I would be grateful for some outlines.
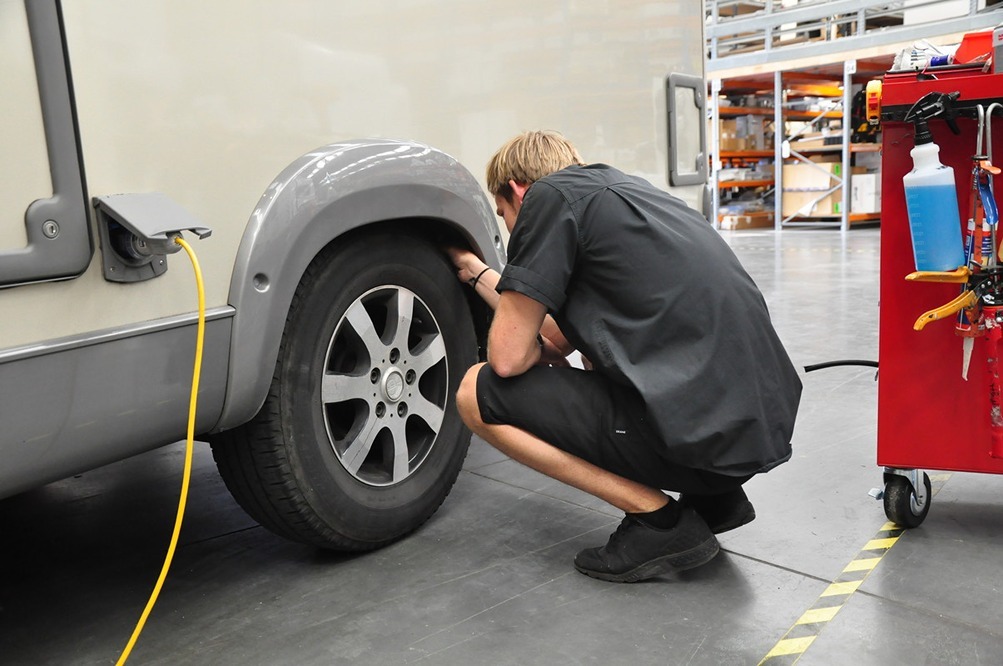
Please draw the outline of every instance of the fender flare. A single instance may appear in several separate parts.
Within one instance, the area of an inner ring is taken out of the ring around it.
[[[461,234],[489,265],[500,270],[505,261],[504,248],[494,214],[482,188],[468,170],[451,157],[422,143],[378,139],[330,144],[300,157],[284,170],[267,188],[245,228],[235,261],[228,298],[235,311],[231,340],[226,399],[213,433],[240,425],[252,419],[265,401],[292,297],[305,271],[318,252],[345,233],[372,224],[395,220],[432,220],[446,225]]]

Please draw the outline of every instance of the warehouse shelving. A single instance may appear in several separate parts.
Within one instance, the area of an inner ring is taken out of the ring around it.
[[[723,193],[757,193],[765,200],[775,192],[773,210],[746,216],[749,224],[771,220],[774,227],[810,225],[836,226],[845,231],[855,222],[875,219],[875,214],[856,215],[849,212],[850,188],[835,182],[831,192],[841,195],[840,215],[830,218],[783,217],[783,166],[786,160],[838,154],[843,176],[851,173],[857,154],[878,150],[876,144],[851,144],[852,127],[842,120],[844,110],[850,110],[855,89],[892,68],[893,55],[923,38],[945,44],[959,41],[964,33],[991,28],[1000,22],[1003,0],[973,0],[966,13],[952,8],[950,14],[937,20],[916,21],[915,14],[942,3],[931,0],[908,4],[870,0],[810,0],[794,3],[784,0],[707,0],[707,71],[710,87],[712,219],[719,221]],[[788,150],[785,129],[790,121],[811,119],[817,116],[788,108],[790,98],[809,96],[827,97],[838,101],[834,109],[822,111],[820,120],[840,122],[840,145]],[[771,118],[776,136],[772,150],[722,150],[720,143],[720,120],[743,113]],[[743,180],[717,178],[725,164],[772,159],[774,177]],[[744,89],[757,98],[770,100],[769,106],[720,106],[722,95]]]
[[[736,217],[721,215],[721,209],[729,203],[726,193],[740,188],[744,190],[757,189],[763,200],[775,198],[768,210],[741,214],[742,221],[748,226],[847,226],[852,223],[876,219],[876,214],[856,215],[845,213],[849,206],[849,188],[841,188],[841,181],[835,183],[832,192],[820,192],[819,200],[833,192],[843,193],[838,215],[808,217],[783,215],[783,165],[793,160],[838,153],[843,166],[842,173],[850,173],[855,153],[877,151],[877,144],[850,144],[851,128],[848,122],[843,122],[844,107],[849,107],[854,87],[860,87],[869,79],[878,76],[890,67],[891,57],[878,59],[741,77],[720,82],[712,87],[712,113],[715,119],[711,150],[716,167],[713,171],[715,220],[731,227]],[[767,121],[773,144],[769,150],[728,150],[721,147],[719,119],[744,116],[761,116]],[[816,147],[790,147],[788,126],[794,122],[806,122],[838,126],[839,145],[820,145]],[[743,161],[770,160],[774,177],[749,180],[719,179],[720,167]],[[834,106],[813,110],[792,108],[793,103],[810,97],[834,100]],[[756,106],[742,105],[720,106],[721,96],[758,101]]]

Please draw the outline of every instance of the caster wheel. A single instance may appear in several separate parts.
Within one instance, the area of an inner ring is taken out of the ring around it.
[[[931,484],[928,474],[923,473],[924,494],[925,499],[921,504],[917,499],[909,480],[903,476],[891,475],[886,484],[884,495],[884,507],[887,518],[898,525],[905,528],[913,528],[921,524],[928,514],[932,499]]]

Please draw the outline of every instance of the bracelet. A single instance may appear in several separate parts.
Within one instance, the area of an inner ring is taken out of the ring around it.
[[[481,277],[491,268],[487,267],[481,271],[470,283],[471,287],[476,289],[476,286]]]

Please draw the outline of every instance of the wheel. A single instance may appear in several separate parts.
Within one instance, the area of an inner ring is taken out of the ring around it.
[[[283,536],[325,548],[358,551],[379,547],[400,538],[426,521],[445,499],[458,474],[471,438],[455,410],[454,396],[464,372],[478,359],[471,313],[448,258],[428,244],[410,236],[380,234],[325,250],[311,263],[299,285],[288,315],[276,367],[267,400],[253,421],[213,438],[212,448],[221,476],[238,502],[257,522]]]
[[[905,528],[912,528],[921,524],[928,514],[932,499],[931,488],[931,483],[928,475],[924,472],[922,476],[925,490],[925,499],[922,504],[918,503],[910,481],[905,477],[892,474],[888,475],[884,495],[884,507],[887,518],[898,525]]]

